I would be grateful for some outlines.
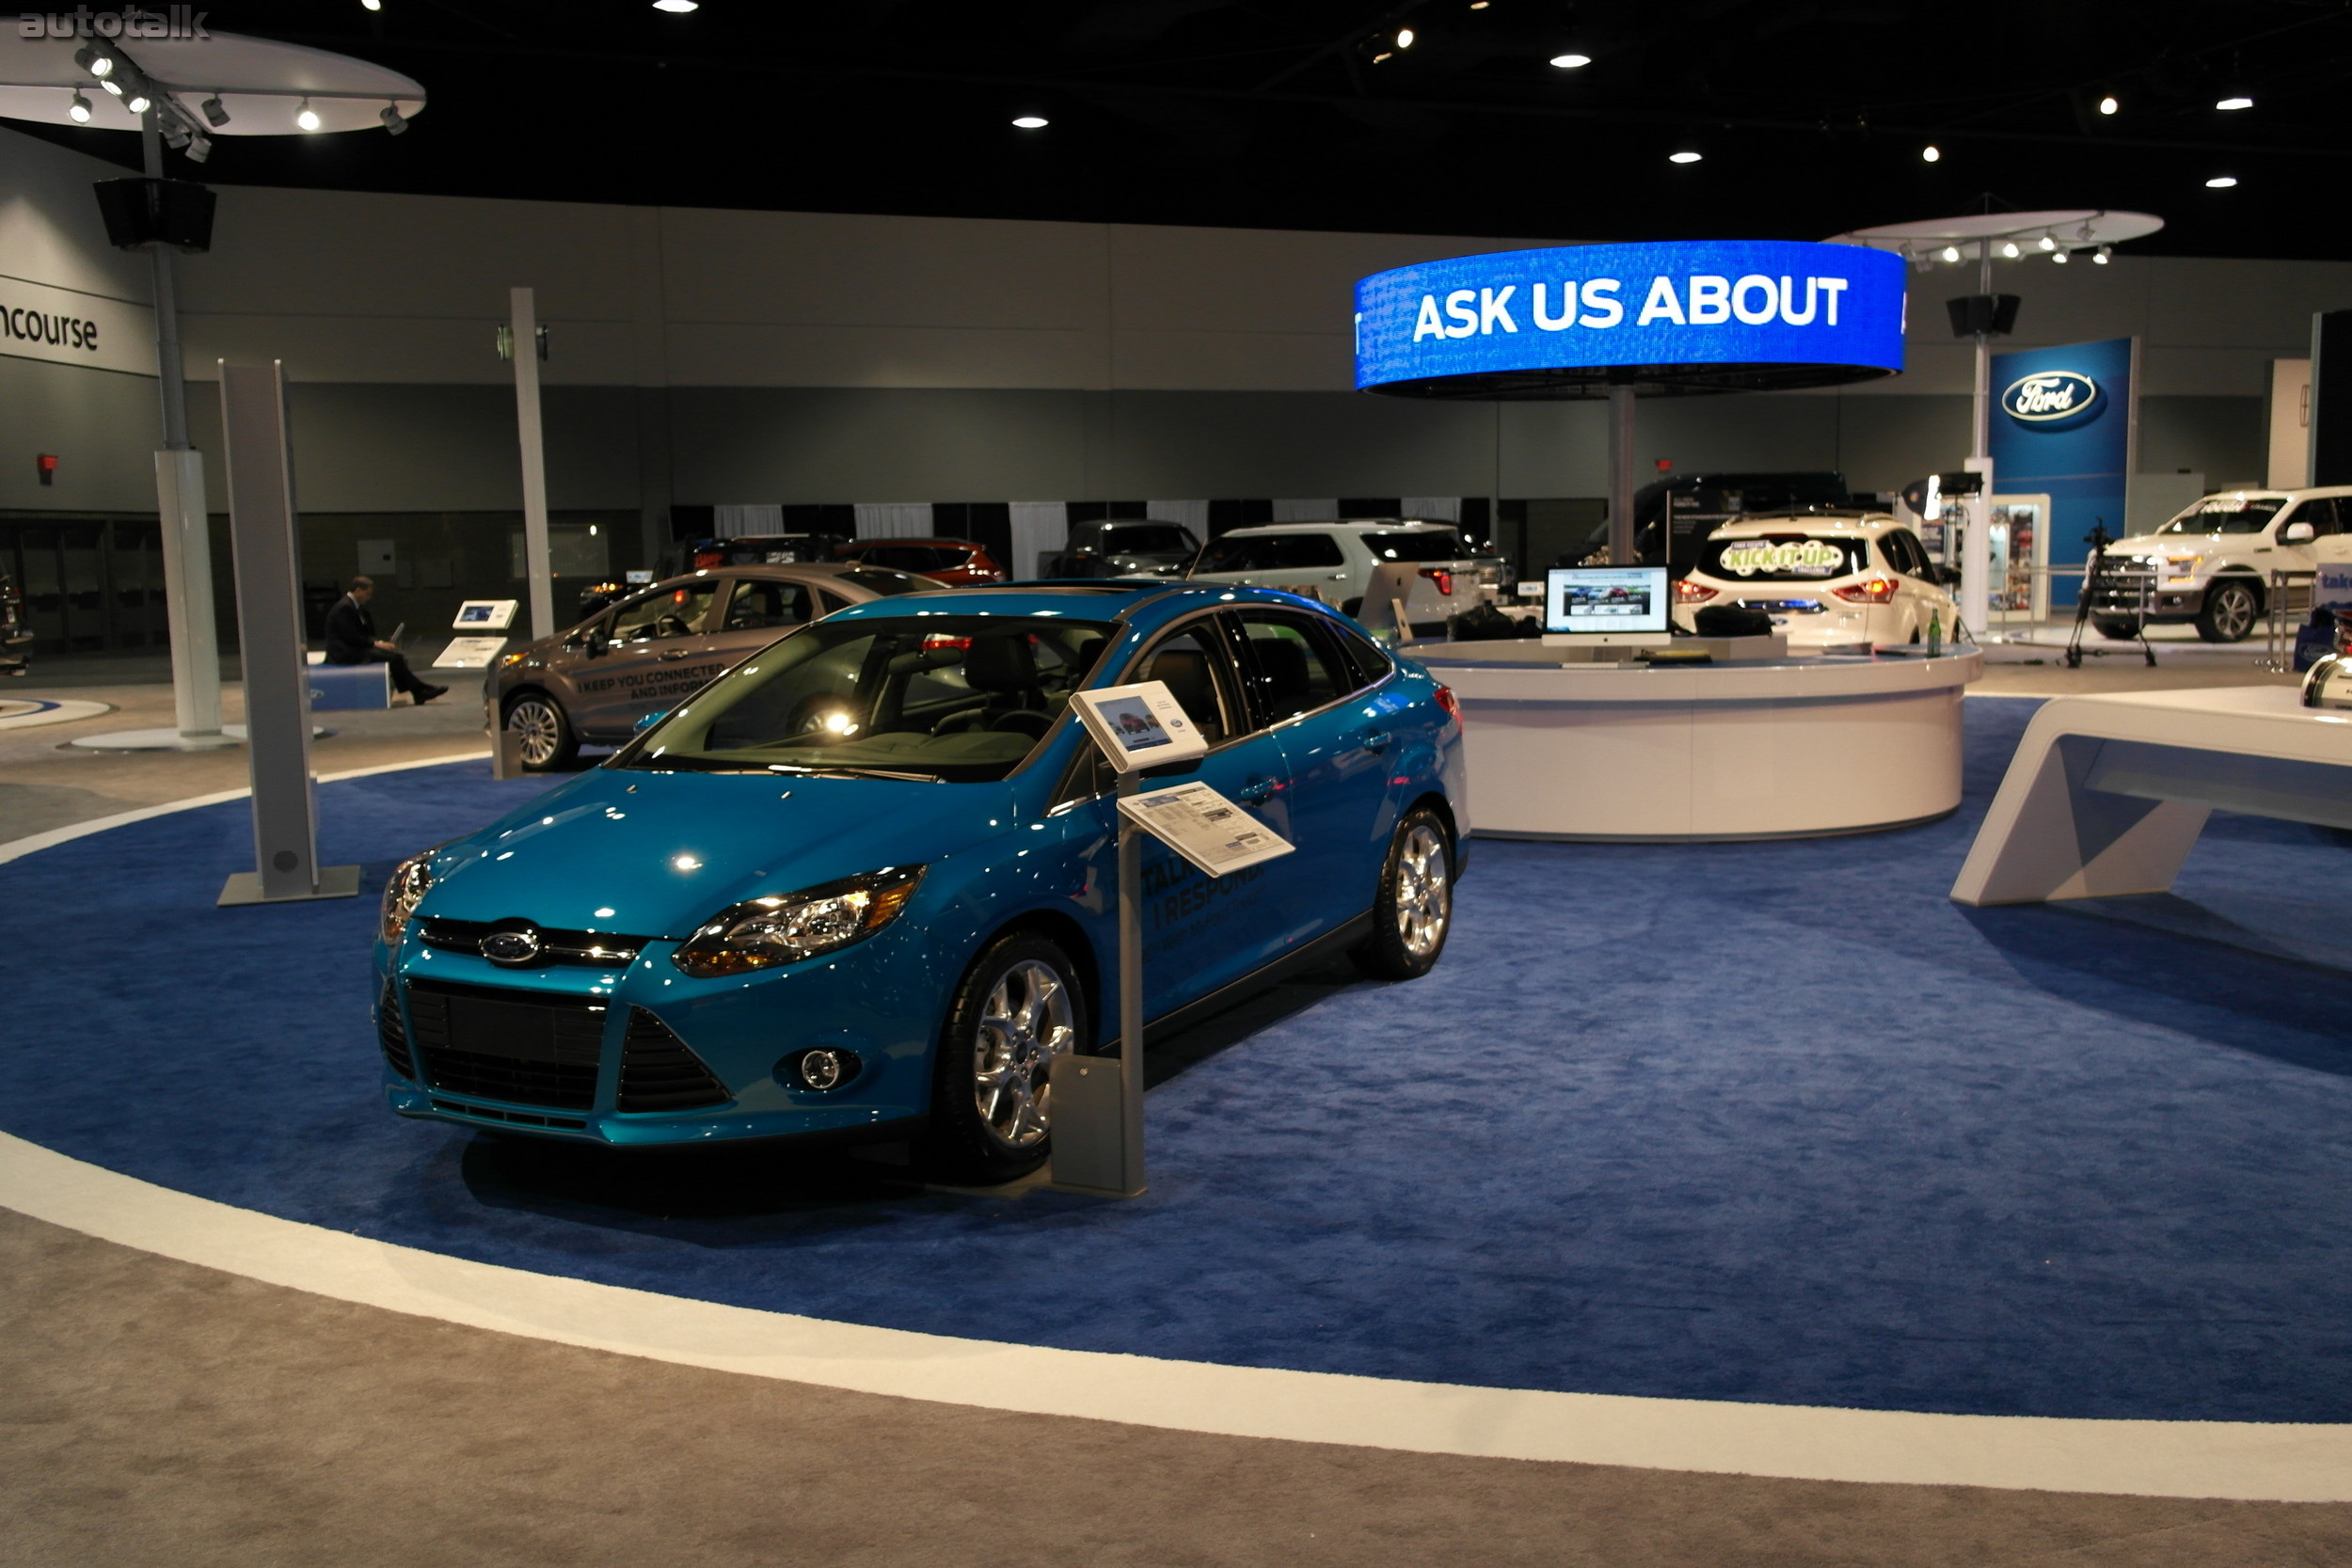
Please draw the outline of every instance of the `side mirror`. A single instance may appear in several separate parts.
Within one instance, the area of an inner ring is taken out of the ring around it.
[[[1947,565],[1938,565],[1932,568],[1934,580],[1940,585],[1948,588],[1959,588],[1964,580],[1964,573],[1959,568]]]
[[[2282,543],[2292,545],[2311,543],[2315,536],[2315,531],[2311,523],[2299,521],[2288,524],[2280,537]]]

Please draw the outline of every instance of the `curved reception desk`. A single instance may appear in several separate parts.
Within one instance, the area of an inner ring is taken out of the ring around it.
[[[1452,687],[1463,705],[1471,816],[1475,836],[1595,841],[1727,841],[1852,833],[1915,824],[1951,813],[1962,800],[1962,690],[1981,670],[1981,655],[1972,648],[1939,657],[1782,657],[1681,667],[1589,661],[1589,650],[1503,641],[1413,646],[1405,650]]]

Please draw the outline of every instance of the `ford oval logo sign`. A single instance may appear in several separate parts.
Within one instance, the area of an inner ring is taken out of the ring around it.
[[[2010,384],[2001,394],[2001,406],[2014,420],[2033,425],[2084,419],[2096,405],[2100,396],[2099,387],[2090,376],[2072,371],[2043,371],[2025,375]]]
[[[479,947],[482,956],[496,963],[510,966],[528,965],[538,958],[542,949],[541,934],[535,927],[526,927],[522,928],[495,931],[481,937]]]

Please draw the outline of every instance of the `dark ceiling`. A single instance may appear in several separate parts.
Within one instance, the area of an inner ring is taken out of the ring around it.
[[[2352,166],[2352,5],[2344,0],[1988,0],[1965,6],[1876,0],[846,0],[831,5],[712,0],[682,17],[636,0],[261,0],[212,10],[210,25],[350,52],[413,74],[432,97],[409,134],[220,139],[202,178],[238,182],[640,203],[1597,239],[1701,236],[1819,238],[1854,227],[1994,208],[2116,207],[2157,213],[2169,226],[2135,252],[2352,260],[2352,211],[2336,199]],[[129,136],[41,127],[37,134],[130,162]],[[2216,101],[2240,90],[2255,106],[2224,113]],[[1546,62],[1571,50],[1593,63],[1565,71]],[[1704,160],[1675,167],[1666,154],[1687,145]],[[1009,123],[1025,112],[1051,120],[1035,132]]]

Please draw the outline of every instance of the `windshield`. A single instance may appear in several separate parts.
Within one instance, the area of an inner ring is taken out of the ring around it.
[[[2283,497],[2211,496],[2189,507],[2155,531],[2160,534],[2241,534],[2259,533],[2287,502]]]
[[[886,596],[939,588],[939,583],[900,571],[876,567],[858,567],[841,572],[840,578],[878,594]]]
[[[1004,778],[1034,750],[1118,630],[1113,625],[1043,617],[935,614],[819,622],[755,654],[652,728],[615,758],[613,767],[724,772],[803,772],[983,782]]]
[[[1468,559],[1470,553],[1456,531],[1451,529],[1422,530],[1368,532],[1360,536],[1376,560],[1384,562],[1445,562]]]
[[[1867,541],[1855,537],[1820,536],[1793,533],[1754,537],[1708,539],[1701,546],[1697,569],[1712,577],[1738,581],[1810,581],[1846,576],[1865,570],[1868,564]]]
[[[1102,547],[1104,551],[1121,553],[1158,553],[1190,555],[1200,546],[1187,529],[1174,524],[1119,525],[1104,531]]]

